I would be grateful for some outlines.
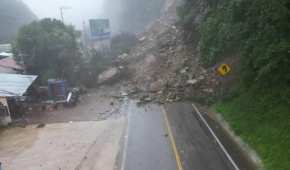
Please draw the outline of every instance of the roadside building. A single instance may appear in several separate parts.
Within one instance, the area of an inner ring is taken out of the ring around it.
[[[12,74],[8,74],[0,73],[0,126],[5,126],[12,122],[12,120],[9,106],[8,102],[7,102],[9,98],[19,97],[23,96],[31,85],[36,80],[37,76],[33,75],[28,75]]]
[[[12,53],[4,52],[0,52],[0,59],[6,58],[9,57],[13,57],[13,54]]]
[[[11,44],[0,44],[0,73],[6,73],[17,74],[21,73],[20,74],[24,72],[24,67],[23,67],[16,62],[13,55],[12,51],[12,47]]]
[[[0,59],[0,73],[7,73],[16,74],[23,73],[25,69],[24,68],[24,67],[18,64],[17,63],[14,59],[13,57],[5,57],[7,58]]]
[[[0,53],[4,52],[9,53],[13,52],[12,51],[12,45],[10,44],[0,44]]]

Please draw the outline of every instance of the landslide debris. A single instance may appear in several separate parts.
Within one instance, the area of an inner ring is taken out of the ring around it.
[[[213,99],[221,95],[226,89],[224,81],[231,78],[223,78],[218,75],[215,67],[205,69],[200,63],[200,52],[198,44],[199,38],[199,33],[196,31],[196,35],[191,42],[185,41],[187,38],[187,33],[182,27],[177,24],[176,8],[177,2],[176,0],[168,0],[164,13],[161,18],[157,20],[142,34],[138,35],[139,41],[137,45],[131,50],[129,54],[124,54],[119,57],[123,64],[125,63],[129,73],[132,73],[131,78],[123,84],[127,89],[127,93],[132,97],[138,99],[140,104],[150,102],[156,102],[160,103],[173,102],[188,100],[197,100],[204,103],[211,103]],[[199,11],[206,11],[206,5],[201,2],[199,7],[204,9],[197,10],[196,18],[194,21],[196,25],[200,24],[202,16],[206,14]]]

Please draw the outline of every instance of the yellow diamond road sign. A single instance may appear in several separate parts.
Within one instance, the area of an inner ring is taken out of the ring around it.
[[[230,66],[227,64],[223,64],[221,65],[220,65],[218,69],[218,73],[222,76],[226,76],[231,70]]]

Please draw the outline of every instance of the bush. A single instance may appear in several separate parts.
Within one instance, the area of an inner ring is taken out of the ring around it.
[[[289,164],[290,154],[289,143],[290,137],[289,133],[290,127],[289,118],[290,120],[290,105],[281,98],[281,90],[271,89],[266,90],[256,89],[241,89],[239,95],[234,97],[227,101],[216,105],[216,108],[218,112],[222,113],[225,118],[229,123],[237,135],[241,136],[250,146],[254,148],[262,159],[265,169],[270,170],[282,170],[289,169],[290,163]]]
[[[290,89],[290,19],[290,0],[208,0],[209,6],[208,12],[203,22],[199,26],[200,38],[201,60],[204,65],[209,67],[221,61],[223,56],[234,53],[241,55],[241,72],[243,83],[237,85],[241,89],[232,94],[232,97],[227,99],[217,106],[217,110],[223,114],[237,134],[247,141],[251,146],[255,148],[261,157],[267,169],[289,169],[289,131],[290,127],[289,123]],[[199,0],[185,0],[185,4],[177,10],[181,21],[187,30],[192,32],[195,31],[192,24],[194,17],[191,13],[197,8],[193,3]]]
[[[264,87],[269,87],[276,86],[278,81],[280,85],[288,86],[290,81],[290,59],[289,55],[290,47],[290,32],[288,31],[290,28],[290,3],[286,0],[241,0],[237,1],[229,0],[225,0],[218,3],[217,7],[212,7],[200,28],[201,36],[201,44],[202,60],[205,65],[208,66],[215,64],[224,54],[234,49],[238,53],[242,54],[242,72],[246,85],[255,84]]]

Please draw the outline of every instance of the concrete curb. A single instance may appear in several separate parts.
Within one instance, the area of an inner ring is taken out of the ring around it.
[[[205,120],[213,130],[214,131],[221,131],[218,133],[223,133],[222,137],[223,136],[224,136],[228,137],[227,142],[229,141],[233,143],[237,148],[234,149],[229,146],[225,145],[226,150],[230,152],[230,154],[232,150],[236,150],[238,149],[241,153],[242,151],[243,156],[247,157],[247,162],[248,160],[250,165],[251,164],[253,170],[264,170],[263,166],[262,161],[258,155],[247,143],[243,141],[241,137],[237,136],[223,117],[220,113],[216,113],[216,112],[212,110],[208,111],[209,110],[203,108],[201,112],[202,115],[205,116]],[[235,158],[235,156],[232,156],[238,165],[240,161]],[[252,169],[247,169],[239,166],[240,170],[250,170]],[[222,135],[217,135],[221,140],[223,138],[219,137]],[[219,127],[214,127],[216,123]],[[222,143],[225,141],[221,141]],[[197,108],[199,109],[198,105]],[[210,120],[211,122],[208,121]]]

